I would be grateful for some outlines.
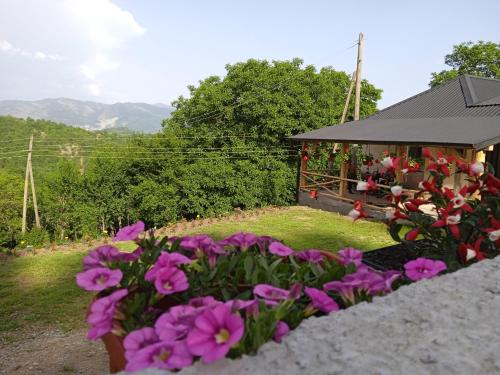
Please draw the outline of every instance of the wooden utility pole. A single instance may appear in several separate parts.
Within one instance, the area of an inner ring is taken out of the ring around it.
[[[352,75],[351,81],[347,96],[343,111],[342,117],[340,123],[341,124],[343,124],[345,121],[346,116],[350,101],[351,96],[355,81],[356,77],[356,71],[354,71]]]
[[[33,202],[35,213],[35,222],[37,227],[40,227],[40,219],[39,219],[35,188],[32,167],[31,161],[32,157],[33,137],[33,133],[30,137],[25,175],[24,196],[23,202],[22,225],[22,234],[26,234],[27,222],[27,214],[28,192],[28,184],[31,183],[31,189],[33,198]]]
[[[356,81],[355,100],[354,121],[358,121],[360,116],[360,106],[361,84],[362,61],[362,51],[364,43],[364,38],[363,33],[360,33],[358,43],[358,52],[356,72]]]

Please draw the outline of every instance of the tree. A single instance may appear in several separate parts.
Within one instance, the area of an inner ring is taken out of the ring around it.
[[[13,247],[15,244],[21,232],[21,219],[23,203],[23,181],[21,177],[3,170],[0,170],[0,190],[3,194],[0,194],[0,246],[6,246]]]
[[[485,77],[494,78],[500,78],[500,44],[492,42],[477,41],[477,43],[469,42],[462,43],[453,47],[453,52],[445,56],[445,64],[451,67],[451,70],[444,70],[440,72],[435,72],[431,74],[432,78],[429,84],[432,87],[455,78],[459,75],[464,74],[468,74]]]

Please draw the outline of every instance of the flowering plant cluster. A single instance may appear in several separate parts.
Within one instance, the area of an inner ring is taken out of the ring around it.
[[[446,268],[444,264],[423,258],[409,263],[404,274],[394,271],[379,272],[362,263],[362,252],[349,247],[334,254],[313,249],[296,252],[273,238],[246,233],[237,233],[218,242],[206,235],[177,238],[156,238],[153,231],[143,234],[144,224],[139,222],[118,232],[116,240],[134,240],[138,246],[134,252],[125,253],[110,245],[100,246],[83,259],[83,271],[76,276],[76,283],[85,290],[98,293],[88,311],[88,339],[98,339],[110,334],[122,337],[127,370],[132,371],[150,367],[174,370],[186,367],[198,360],[209,363],[224,357],[234,358],[246,353],[252,353],[269,340],[279,342],[304,319],[313,315],[329,314],[362,301],[370,301],[373,297],[386,294],[406,280],[416,280],[433,277]]]
[[[431,247],[424,250],[427,256],[444,260],[450,269],[456,269],[471,262],[498,255],[500,244],[500,180],[494,176],[494,172],[491,166],[481,162],[468,163],[455,156],[446,155],[438,151],[435,156],[425,147],[422,154],[427,161],[428,178],[419,183],[419,191],[413,195],[407,194],[399,182],[394,183],[387,198],[392,202],[393,209],[385,214],[390,233],[396,241],[413,241],[420,238],[427,239]],[[415,172],[417,168],[406,159],[402,160],[388,154],[381,162],[386,172],[394,175],[399,168],[403,174]],[[457,191],[444,186],[445,179],[453,174],[466,176],[464,185]],[[359,201],[349,215],[356,219],[369,216],[362,209]],[[368,191],[379,189],[372,181],[359,181],[358,190]],[[402,239],[400,232],[409,227]],[[431,210],[423,211],[424,206]]]

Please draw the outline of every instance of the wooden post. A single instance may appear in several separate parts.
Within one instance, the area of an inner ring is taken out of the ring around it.
[[[347,178],[349,162],[344,160],[341,165],[340,176],[342,179],[346,179]],[[342,180],[340,182],[339,194],[341,197],[345,197],[347,192],[348,182],[344,180]],[[342,144],[343,158],[349,151],[349,144],[344,143]]]
[[[353,72],[350,85],[347,96],[343,111],[341,119],[340,124],[343,124],[345,121],[346,116],[349,105],[352,92],[354,85],[354,84],[356,77],[356,72],[357,71]]]
[[[403,161],[402,159],[404,150],[404,146],[397,145],[396,148],[396,156],[398,159],[398,165],[396,169],[396,179],[398,183],[402,185],[404,181],[403,180],[403,176],[402,169]]]
[[[22,231],[21,229],[22,235],[26,233],[27,222],[26,224],[27,218],[27,210],[28,190],[28,186],[30,173],[31,155],[33,140],[33,133],[30,137],[28,153],[27,160],[25,176],[24,195],[23,201],[22,224]]]
[[[355,100],[354,121],[358,121],[360,117],[360,105],[361,83],[362,60],[362,51],[364,42],[364,38],[363,33],[359,33],[358,48],[357,66],[356,71],[356,81]]]
[[[303,153],[305,151],[307,151],[308,146],[307,142],[303,142],[302,147],[302,151],[300,157],[300,169],[299,188],[299,192],[301,187],[306,185],[306,177],[301,173],[307,171],[307,168],[308,160],[304,160]]]
[[[31,151],[30,149],[29,162],[29,170],[32,195],[35,217],[35,224],[37,228],[40,228],[41,226],[38,210],[36,194],[34,179],[33,175],[32,164]]]

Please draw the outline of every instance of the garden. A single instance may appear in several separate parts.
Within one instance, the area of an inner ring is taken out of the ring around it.
[[[152,229],[147,231],[142,221],[121,229],[115,236],[115,241],[134,241],[137,246],[133,252],[121,252],[115,246],[99,246],[83,259],[83,271],[77,274],[76,283],[80,288],[96,294],[87,312],[88,338],[92,340],[102,339],[109,354],[111,371],[136,371],[152,367],[177,371],[199,361],[208,364],[224,358],[238,358],[245,354],[255,354],[263,344],[272,340],[279,343],[304,320],[312,316],[327,315],[390,293],[404,285],[435,277],[442,273],[454,271],[498,254],[500,242],[500,180],[495,177],[490,166],[480,162],[468,163],[440,152],[435,155],[423,149],[429,177],[420,183],[420,192],[414,197],[406,196],[397,181],[391,187],[387,198],[394,208],[387,216],[387,224],[392,237],[414,250],[416,256],[396,269],[378,270],[363,262],[363,252],[353,247],[346,247],[335,253],[313,248],[295,250],[278,238],[240,231],[217,241],[207,234],[177,237],[157,237]],[[467,175],[468,182],[459,192],[442,186],[444,179],[450,175],[454,164],[458,173]],[[394,175],[401,161],[398,157],[389,155],[382,162],[386,173]],[[355,221],[369,217],[358,200],[349,215]],[[366,192],[378,188],[370,181],[359,181],[357,189]],[[429,203],[434,205],[437,216],[421,211],[418,206]],[[414,246],[419,241],[425,241],[423,246]]]

